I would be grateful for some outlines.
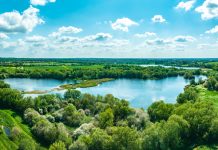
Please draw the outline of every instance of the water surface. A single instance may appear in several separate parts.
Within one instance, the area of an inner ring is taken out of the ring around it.
[[[145,67],[157,67],[158,66],[166,68],[174,68],[181,69],[194,70],[201,69],[198,67],[183,67],[173,66],[159,65],[151,64],[148,64],[144,65],[140,65],[138,66]]]
[[[122,99],[128,100],[133,107],[142,108],[140,107],[146,108],[154,102],[159,100],[163,100],[168,103],[176,103],[176,98],[183,90],[185,86],[189,84],[190,81],[185,79],[180,76],[176,77],[169,77],[164,79],[158,80],[153,80],[131,79],[118,79],[111,81],[103,83],[95,87],[85,88],[80,88],[76,89],[84,93],[89,93],[95,95],[101,95],[103,96],[107,94],[112,94],[116,97]],[[66,90],[62,90],[60,91],[51,89],[57,88],[61,85],[66,84],[71,84],[77,81],[68,81],[70,80],[63,81],[51,79],[31,79],[11,78],[3,80],[7,83],[10,84],[12,88],[17,89],[21,91],[37,91],[35,90],[44,91],[49,91],[48,94],[59,94],[63,96]],[[25,94],[25,96],[30,96],[35,97],[43,94]],[[197,80],[202,77],[203,79],[207,78],[204,76],[197,76],[196,79]]]
[[[154,102],[160,100],[162,100],[168,103],[176,103],[176,99],[178,95],[184,91],[184,87],[189,84],[190,81],[183,78],[183,77],[179,76],[177,77],[171,77],[159,80],[152,80],[130,79],[119,79],[112,81],[107,82],[95,87],[85,88],[77,88],[83,93],[89,93],[95,95],[102,95],[111,94],[121,99],[125,99],[128,100],[133,107],[142,108],[140,107],[146,108]],[[196,79],[197,81],[200,77],[201,78],[205,79],[207,77],[201,76],[197,76]]]

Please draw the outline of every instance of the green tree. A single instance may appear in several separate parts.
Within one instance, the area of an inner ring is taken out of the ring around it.
[[[106,127],[113,126],[113,124],[114,116],[111,108],[109,108],[107,109],[103,112],[99,114],[99,124],[100,128],[105,129]]]
[[[111,150],[112,148],[112,137],[107,134],[104,130],[100,129],[99,130],[98,128],[94,130],[89,137],[90,141],[88,141],[88,149],[91,150]]]
[[[0,81],[0,88],[10,88],[10,85],[4,82],[5,81]]]
[[[147,110],[150,117],[150,120],[153,122],[157,121],[166,120],[170,117],[171,114],[174,109],[174,105],[172,104],[166,104],[162,101],[157,101],[159,102],[155,102],[150,106],[148,108],[148,110]]]
[[[177,102],[181,104],[182,103],[184,103],[188,101],[195,102],[198,98],[198,92],[196,88],[194,87],[189,87],[185,89],[184,93],[179,94],[179,96],[177,98]]]
[[[77,111],[76,107],[72,104],[69,104],[68,106],[64,108],[63,115],[63,121],[68,125],[75,127],[77,127],[81,125],[83,118],[84,120],[85,114],[81,113],[82,112]]]
[[[78,99],[81,97],[81,92],[77,90],[67,90],[67,92],[65,92],[64,97],[66,99],[71,99],[69,98]]]
[[[198,102],[192,103],[188,102],[181,105],[175,109],[173,113],[183,117],[186,121],[187,120],[190,125],[190,136],[192,141],[195,142],[203,142],[208,141],[209,137],[209,134],[208,134],[213,121],[215,119],[218,117],[216,112],[215,107],[213,103],[208,101],[200,101]]]
[[[67,150],[64,143],[60,141],[54,143],[50,146],[49,150]]]
[[[188,136],[189,126],[188,122],[181,117],[176,115],[172,115],[168,120],[169,121],[165,121],[157,122],[144,130],[142,138],[142,148],[145,150],[154,150],[158,149],[160,150],[164,150],[169,149],[167,150],[181,149],[185,147],[186,146],[184,143]]]
[[[112,132],[113,144],[113,148],[117,150],[139,150],[140,148],[139,133],[134,129],[132,129],[128,127],[114,127]]]

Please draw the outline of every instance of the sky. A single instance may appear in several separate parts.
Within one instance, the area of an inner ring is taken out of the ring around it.
[[[218,0],[0,0],[0,57],[59,58],[218,58]]]

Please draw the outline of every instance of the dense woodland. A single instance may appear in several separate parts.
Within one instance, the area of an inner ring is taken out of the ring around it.
[[[178,95],[176,104],[167,104],[162,101],[154,102],[147,110],[132,108],[127,101],[118,99],[112,95],[100,96],[95,96],[88,94],[83,94],[76,90],[70,89],[65,93],[64,98],[57,95],[44,95],[36,98],[24,97],[21,92],[11,89],[9,85],[0,80],[0,146],[8,145],[7,149],[34,150],[43,149],[58,150],[144,150],[194,149],[207,148],[216,149],[218,138],[218,78],[218,74],[216,70],[211,70],[205,73],[209,78],[205,81],[201,80],[197,82],[192,80],[190,86],[185,87],[184,93]],[[160,67],[151,67],[145,68],[134,66],[119,65],[116,67],[109,65],[100,65],[100,67],[79,67],[80,69],[72,67],[67,67],[66,71],[61,67],[57,70],[64,75],[57,77],[53,69],[46,69],[18,67],[10,67],[6,69],[2,67],[0,72],[6,77],[57,78],[55,79],[76,78],[92,79],[109,77],[118,78],[138,78],[145,79],[150,78],[157,79],[169,76],[182,75],[187,78],[191,79],[194,74],[200,74],[204,71],[196,70],[185,70],[172,68],[168,69]],[[18,72],[24,76],[17,76]],[[34,73],[40,75],[35,77]],[[20,116],[20,121],[16,118]]]
[[[47,66],[48,64],[45,66],[33,66],[5,67],[0,67],[0,79],[9,78],[49,78],[62,80],[67,79],[91,79],[114,78],[126,78],[149,79],[160,79],[173,76],[184,75],[188,78],[192,78],[194,74],[195,75],[199,75],[201,72],[203,73],[200,69],[198,70],[189,70],[173,68],[153,67],[143,67],[132,65],[104,65],[100,64],[96,65],[90,65],[82,66],[77,64],[69,65],[50,66]]]

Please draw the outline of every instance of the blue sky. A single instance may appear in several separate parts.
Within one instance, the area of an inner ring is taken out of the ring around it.
[[[152,57],[156,58],[165,57],[218,57],[218,0],[135,0],[18,0],[1,0],[0,5],[0,56],[3,57],[127,57],[148,58]]]

